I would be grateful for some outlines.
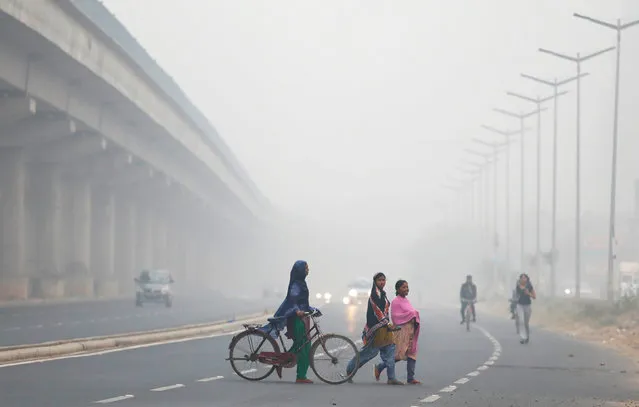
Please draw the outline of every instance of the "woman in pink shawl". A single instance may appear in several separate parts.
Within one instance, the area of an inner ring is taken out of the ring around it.
[[[391,317],[393,325],[402,328],[399,332],[395,333],[394,341],[396,346],[395,361],[407,360],[407,384],[421,384],[421,382],[415,379],[415,369],[418,350],[418,341],[420,329],[420,317],[419,313],[411,304],[407,297],[409,290],[408,283],[404,280],[398,280],[395,285],[396,293],[396,297],[391,304]],[[386,367],[383,362],[375,367],[375,378],[379,381],[380,374]]]

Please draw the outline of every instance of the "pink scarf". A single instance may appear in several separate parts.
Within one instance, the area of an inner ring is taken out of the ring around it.
[[[394,325],[401,326],[415,319],[415,330],[414,337],[412,341],[411,352],[416,353],[418,340],[420,329],[420,316],[418,311],[414,308],[406,297],[397,296],[391,303],[391,317]]]

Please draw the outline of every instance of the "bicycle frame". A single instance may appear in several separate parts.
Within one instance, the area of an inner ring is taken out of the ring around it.
[[[315,339],[323,337],[323,333],[318,323],[316,313],[306,316],[310,317],[313,323],[306,333],[307,338],[300,347],[301,348],[314,341]],[[283,350],[280,354],[288,353],[292,353],[293,345],[287,350],[281,331],[277,332],[276,343],[278,338]],[[261,326],[257,325],[248,325],[244,324],[245,331],[259,330]],[[254,354],[258,354],[261,347],[268,339],[264,337],[256,349],[252,351]],[[268,330],[264,333],[268,336],[272,337],[272,333],[276,328],[270,323]],[[324,347],[323,342],[322,345]]]

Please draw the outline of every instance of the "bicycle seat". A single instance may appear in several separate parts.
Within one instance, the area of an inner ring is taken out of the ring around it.
[[[277,323],[283,320],[285,318],[283,317],[270,317],[272,318],[267,318],[267,321],[270,323]]]

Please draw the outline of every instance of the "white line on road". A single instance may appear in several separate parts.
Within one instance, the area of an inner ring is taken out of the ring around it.
[[[96,401],[92,403],[96,404],[105,404],[112,403],[125,400],[127,399],[134,398],[134,395],[123,395],[125,396],[120,396],[102,400]]]
[[[419,401],[422,403],[432,403],[440,399],[440,396],[438,395],[431,395]]]
[[[99,356],[117,352],[128,351],[140,349],[157,346],[186,342],[190,341],[207,339],[220,337],[231,336],[244,331],[242,328],[231,332],[223,332],[212,334],[195,337],[170,340],[161,342],[126,347],[106,350],[102,351],[76,354],[62,356],[43,359],[30,360],[4,364],[0,364],[0,368],[5,368],[38,363],[42,363],[65,359],[89,357]]]
[[[149,391],[157,392],[161,392],[184,387],[186,386],[182,384],[174,384],[176,385],[165,386],[152,389]]]
[[[3,330],[5,331],[14,331],[19,330],[22,328],[20,327],[10,327],[12,328],[7,328]]]
[[[197,380],[197,382],[207,382],[219,380],[225,378],[222,376],[216,376],[212,377],[204,378]]]
[[[479,376],[481,371],[487,370],[489,366],[494,364],[501,354],[501,345],[487,330],[478,326],[477,327],[490,341],[493,345],[494,350],[490,359],[484,364],[478,367],[477,370],[469,373],[465,377],[461,378],[453,383],[459,385],[467,383],[471,380],[470,378]],[[421,400],[420,403],[432,403],[440,399],[441,395],[433,394]],[[450,385],[441,389],[438,393],[453,393],[458,387],[454,385]]]

